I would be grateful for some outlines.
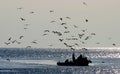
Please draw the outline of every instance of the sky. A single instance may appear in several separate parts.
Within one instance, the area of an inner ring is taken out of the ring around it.
[[[86,44],[81,44],[79,40],[73,41],[64,41],[67,43],[72,45],[78,42],[79,46],[77,45],[74,47],[120,47],[120,33],[119,35],[120,29],[120,7],[120,1],[118,0],[1,0],[0,3],[0,47],[11,47],[26,48],[24,47],[30,46],[36,48],[66,48],[66,47],[63,43],[65,42],[59,42],[59,38],[67,39],[65,38],[72,36],[77,36],[78,33],[82,33],[81,30],[88,30],[85,32],[85,36],[90,36],[91,33],[95,33],[96,35],[89,38],[91,39],[87,40],[81,39],[81,41],[85,41],[85,43]],[[49,30],[50,32],[54,31],[58,31],[62,32],[65,31],[61,25],[59,23],[63,22],[67,23],[67,27],[69,27],[70,34],[67,35],[65,34],[61,37],[51,33],[47,33],[47,35],[43,36],[45,33],[46,35],[45,30]],[[13,43],[11,42],[15,40],[21,43]],[[50,22],[54,20],[58,22],[52,23]],[[21,18],[25,18],[25,21],[22,21]],[[21,39],[19,39],[20,36],[25,36]],[[64,18],[61,22],[59,18]],[[68,19],[64,17],[69,17],[72,19]],[[74,28],[74,25],[78,27],[79,28]],[[84,21],[88,18],[88,22]],[[11,37],[11,41],[7,40]],[[5,43],[11,43],[7,45]],[[87,4],[82,4],[85,2]],[[55,12],[50,12],[51,10]],[[28,26],[25,25],[28,24]],[[115,46],[112,45],[115,44]],[[30,13],[33,12],[35,13]]]

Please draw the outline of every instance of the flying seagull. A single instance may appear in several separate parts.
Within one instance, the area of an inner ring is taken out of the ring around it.
[[[64,39],[60,39],[58,40],[62,42],[63,40]]]
[[[70,17],[66,17],[68,19],[72,19]]]
[[[48,30],[44,30],[44,32],[51,32]]]
[[[89,36],[88,36],[84,39],[87,40],[89,39]]]
[[[91,35],[97,35],[95,33],[91,33]]]
[[[114,43],[111,45],[116,46],[116,44]]]
[[[36,13],[32,11],[31,10],[30,14]]]
[[[37,40],[35,40],[30,43],[38,44],[36,41]]]
[[[66,23],[61,23],[61,25],[66,25]]]
[[[60,18],[61,22],[63,19],[64,18]]]
[[[51,10],[48,12],[52,12],[51,13],[55,11]]]
[[[20,36],[19,39],[21,39],[25,36]]]
[[[82,3],[87,6],[87,3],[85,2]]]
[[[20,10],[24,8],[20,7],[18,8],[16,8]]]
[[[23,21],[25,21],[25,19],[23,18],[19,18]]]
[[[8,42],[3,42],[7,45],[11,44],[9,43],[11,42],[6,43]]]
[[[88,19],[84,20],[87,22],[88,22]]]
[[[8,40],[9,42],[11,40],[11,36]]]

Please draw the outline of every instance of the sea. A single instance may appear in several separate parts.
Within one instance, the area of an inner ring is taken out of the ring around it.
[[[0,74],[120,74],[120,49],[110,48],[112,49],[78,49],[74,51],[67,49],[60,49],[42,48],[0,48]],[[88,57],[91,61],[92,59],[92,63],[89,64],[89,66],[58,66],[56,63],[59,61],[65,61],[67,59],[71,60],[72,54],[74,52],[75,54],[76,59],[80,54],[84,54],[83,55]]]

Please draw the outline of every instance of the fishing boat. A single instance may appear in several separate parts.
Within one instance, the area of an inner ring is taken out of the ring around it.
[[[88,59],[88,58],[81,54],[79,54],[81,55],[76,58],[75,57],[74,52],[72,55],[72,61],[70,61],[67,59],[66,58],[65,62],[57,62],[57,65],[60,66],[89,66],[89,63],[92,63],[92,61]]]

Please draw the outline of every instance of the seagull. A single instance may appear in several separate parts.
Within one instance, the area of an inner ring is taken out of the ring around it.
[[[69,33],[71,31],[66,31],[63,33]]]
[[[61,23],[61,25],[66,25],[66,23]]]
[[[68,19],[72,19],[70,17],[66,17]]]
[[[16,8],[20,10],[24,8],[20,7],[18,8]]]
[[[7,40],[10,41],[12,38],[11,37]]]
[[[7,45],[11,44],[9,43],[11,42],[6,43],[8,42],[3,42]]]
[[[87,22],[88,22],[88,19],[84,20]]]
[[[29,28],[24,28],[25,30]]]
[[[81,41],[79,41],[83,44],[85,44],[85,42]]]
[[[74,28],[78,28],[78,26],[74,25]]]
[[[63,19],[64,18],[60,18],[61,22]]]
[[[51,32],[48,30],[44,30],[44,32]]]
[[[19,18],[23,21],[25,21],[25,19],[23,18]]]
[[[38,44],[36,41],[37,40],[35,40],[30,43]]]
[[[55,12],[52,10],[48,11],[51,12]]]
[[[68,27],[64,26],[65,29],[68,29],[66,28]]]
[[[27,46],[26,48],[31,48],[31,46]]]
[[[100,42],[95,43],[98,44],[100,44]]]
[[[82,38],[84,34],[78,34],[80,39]]]
[[[36,13],[32,11],[31,10],[30,14]]]
[[[116,46],[116,44],[114,43],[111,45]]]
[[[75,43],[76,46],[79,46],[79,44]]]
[[[84,39],[87,40],[89,39],[89,36],[88,36]]]
[[[41,35],[44,36],[48,34],[46,34]]]
[[[52,21],[49,23],[53,23],[57,21]]]
[[[14,43],[17,41],[15,40],[13,41],[11,42]]]
[[[21,44],[21,42],[16,41],[17,44]]]
[[[72,38],[72,40],[79,40],[76,38]]]
[[[51,45],[47,45],[49,46],[53,46],[52,43]]]
[[[85,2],[82,3],[87,6],[87,3]]]
[[[95,33],[91,33],[91,35],[97,35]]]
[[[19,39],[21,39],[25,36],[20,36]]]
[[[60,39],[58,40],[62,42],[63,40],[64,39]]]
[[[83,30],[80,31],[85,32],[87,29]]]

